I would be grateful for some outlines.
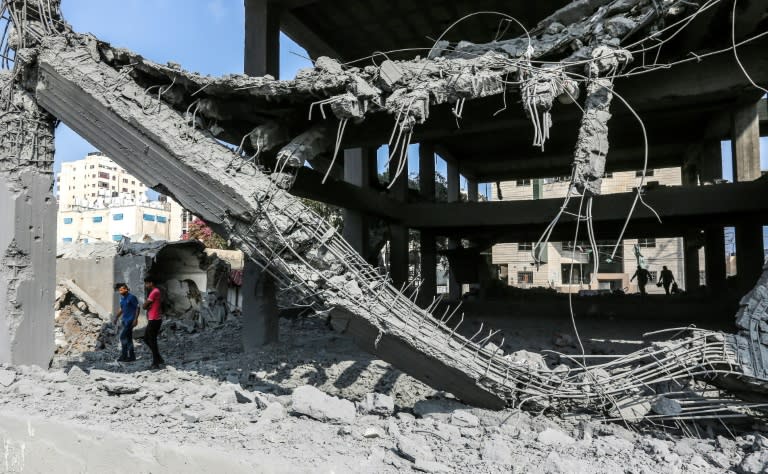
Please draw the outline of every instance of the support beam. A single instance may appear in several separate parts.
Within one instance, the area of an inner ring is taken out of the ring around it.
[[[409,280],[409,242],[408,227],[402,225],[398,223],[391,222],[389,226],[390,234],[390,240],[389,271],[392,282],[396,288],[400,288]],[[394,183],[390,189],[390,197],[399,202],[405,203],[408,191],[408,165],[406,164],[400,175],[395,178],[399,163],[395,160],[391,160],[389,164],[389,170],[388,170],[390,181],[394,179]]]
[[[249,75],[256,76],[270,75],[279,79],[279,44],[280,22],[280,7],[269,0],[245,0],[245,33],[244,72]]]
[[[746,223],[740,225],[735,228],[737,277],[737,285],[740,291],[747,291],[755,285],[762,272],[764,261],[763,227],[759,221],[758,222]]]
[[[758,101],[745,104],[740,104],[734,109],[732,117],[732,153],[734,182],[751,181],[760,177],[760,141],[758,107]]]
[[[468,178],[467,180],[467,184],[468,202],[478,202],[479,193],[478,182],[477,180]]]
[[[443,205],[444,208],[449,209],[455,208],[460,200],[460,177],[457,165],[453,162],[447,162],[447,194],[448,206]],[[455,278],[453,269],[449,267],[450,273],[449,272],[448,293],[450,301],[458,301],[462,296],[461,286]],[[461,246],[460,240],[452,238],[448,240],[448,247],[450,251]]]
[[[702,184],[708,183],[712,183],[716,180],[722,179],[722,155],[720,141],[708,141],[702,144],[702,149],[699,161],[699,177]]]
[[[362,189],[369,189],[370,166],[375,166],[375,150],[359,148],[344,150],[344,180],[348,183]],[[369,238],[368,233],[369,217],[365,211],[350,209],[344,209],[343,215],[344,221],[343,236],[360,255],[367,259],[369,251]]]
[[[418,302],[420,306],[425,307],[431,303],[436,294],[437,274],[437,255],[436,242],[434,233],[427,231],[420,231],[420,265],[421,285]],[[434,202],[436,198],[435,189],[435,151],[433,145],[421,142],[419,150],[419,185],[421,198],[427,202]]]
[[[279,318],[274,279],[263,271],[259,266],[250,259],[246,259],[243,273],[242,298],[242,340],[243,348],[246,352],[265,345],[278,341]]]
[[[724,228],[720,226],[715,226],[705,229],[705,260],[706,282],[707,290],[711,293],[719,293],[724,291],[726,274],[725,265],[725,251]]]
[[[435,149],[433,145],[428,143],[421,143],[419,150],[419,182],[420,194],[423,199],[429,202],[434,202],[436,197],[435,190],[436,190],[435,181]]]
[[[686,235],[683,240],[684,246],[684,266],[685,280],[684,278],[685,291],[690,292],[694,291],[700,287],[700,272],[699,259],[700,237],[697,230]]]

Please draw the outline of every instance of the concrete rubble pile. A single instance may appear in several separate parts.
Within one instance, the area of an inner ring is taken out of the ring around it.
[[[141,360],[131,364],[115,364],[116,346],[81,354],[57,355],[50,370],[29,366],[0,366],[0,439],[6,454],[0,457],[0,472],[45,472],[66,469],[77,472],[151,471],[178,472],[250,472],[292,470],[303,472],[528,472],[722,472],[759,473],[768,460],[767,425],[744,426],[734,437],[718,429],[717,419],[698,424],[701,435],[657,429],[628,429],[618,423],[601,423],[577,417],[543,417],[520,410],[495,411],[469,406],[419,383],[386,363],[361,353],[351,341],[327,330],[321,317],[310,317],[299,322],[281,321],[281,332],[292,334],[280,343],[248,352],[230,348],[240,329],[238,319],[230,320],[222,328],[190,334],[183,331],[166,331],[160,341],[171,364],[165,371],[149,372],[138,366],[149,353],[141,347],[137,353]]]
[[[465,100],[507,92],[505,77],[517,78],[524,86],[521,93],[535,129],[534,141],[543,146],[551,123],[548,113],[553,98],[573,99],[579,86],[565,68],[545,69],[531,66],[531,58],[563,57],[563,64],[584,60],[587,68],[587,106],[577,149],[573,188],[584,194],[597,194],[607,148],[605,136],[611,85],[607,78],[630,60],[621,42],[634,34],[657,30],[663,21],[699,7],[701,2],[622,0],[577,3],[558,12],[534,30],[532,36],[501,45],[460,45],[442,56],[436,51],[426,59],[346,69],[330,58],[319,58],[313,70],[301,72],[294,82],[236,76],[214,79],[187,73],[177,67],[156,65],[127,51],[114,48],[89,35],[76,34],[40,1],[6,1],[3,5],[25,21],[10,32],[15,51],[14,76],[7,76],[6,88],[24,88],[24,95],[98,147],[140,180],[171,196],[203,219],[267,271],[301,304],[329,310],[359,345],[412,376],[476,406],[498,409],[509,406],[560,413],[582,411],[607,418],[638,420],[650,417],[685,419],[720,416],[733,409],[750,410],[763,407],[734,397],[750,398],[766,392],[768,351],[762,323],[745,323],[749,337],[701,331],[595,366],[563,356],[558,367],[520,361],[516,354],[505,354],[497,332],[482,329],[467,339],[455,329],[464,319],[456,310],[437,317],[413,303],[419,289],[398,291],[364,260],[329,225],[288,192],[294,175],[288,169],[302,164],[330,142],[305,135],[323,123],[295,119],[308,112],[323,115],[326,105],[338,119],[336,149],[350,118],[354,122],[382,111],[396,117],[391,150],[406,150],[414,126],[429,119],[429,106],[454,102],[458,117]],[[693,379],[725,386],[734,383],[749,387],[747,395],[738,391],[688,404],[693,392],[682,389]],[[764,319],[766,293],[758,288],[744,310],[744,321]],[[234,112],[271,118],[249,130],[238,129],[250,122]],[[242,145],[234,151],[216,141],[216,137]],[[269,173],[269,151],[281,159]],[[671,396],[685,409],[665,409]],[[566,27],[557,19],[570,18]]]

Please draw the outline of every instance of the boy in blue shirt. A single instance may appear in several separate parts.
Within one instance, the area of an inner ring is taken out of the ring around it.
[[[138,324],[139,306],[138,299],[134,295],[130,293],[126,284],[122,284],[117,288],[121,296],[120,301],[120,307],[115,318],[114,323],[116,324],[118,319],[122,316],[122,328],[120,333],[121,351],[121,355],[118,359],[119,362],[131,362],[136,360],[133,342],[133,328]]]

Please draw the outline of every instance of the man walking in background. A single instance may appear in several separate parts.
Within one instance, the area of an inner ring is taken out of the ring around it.
[[[668,266],[664,266],[660,274],[660,282],[663,286],[667,295],[670,295],[670,287],[675,280],[672,272],[666,267]]]
[[[145,334],[145,341],[152,353],[152,364],[149,369],[159,369],[161,364],[165,364],[160,354],[157,340],[162,322],[161,303],[162,298],[160,290],[156,286],[156,281],[151,276],[144,279],[146,290],[149,292],[147,298],[142,307],[147,310],[147,316],[148,322]]]
[[[641,296],[646,296],[646,286],[651,278],[651,274],[648,270],[643,268],[639,264],[636,270],[632,277],[631,276],[630,282],[637,278],[638,282],[638,286],[640,291]]]
[[[121,296],[119,304],[120,308],[117,313],[113,323],[117,324],[118,319],[122,316],[121,322],[122,326],[120,333],[121,355],[118,359],[119,362],[131,362],[136,360],[133,341],[133,329],[136,325],[138,321],[139,309],[139,302],[135,295],[131,294],[126,284],[120,284],[118,291]]]

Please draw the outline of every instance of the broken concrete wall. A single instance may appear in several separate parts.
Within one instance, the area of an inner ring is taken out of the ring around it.
[[[115,265],[116,256],[111,256],[88,258],[57,258],[56,280],[71,280],[83,290],[94,301],[108,313],[114,312],[118,301],[118,296],[114,287],[116,282],[115,273],[116,263]],[[109,317],[108,314],[102,316]]]
[[[56,202],[52,192],[53,182],[52,167],[54,147],[53,142],[53,118],[37,105],[35,99],[15,86],[3,87],[0,93],[0,193],[0,363],[48,365],[54,349],[53,322],[53,303],[55,288]],[[12,73],[4,70],[0,82],[7,83],[7,76]]]

